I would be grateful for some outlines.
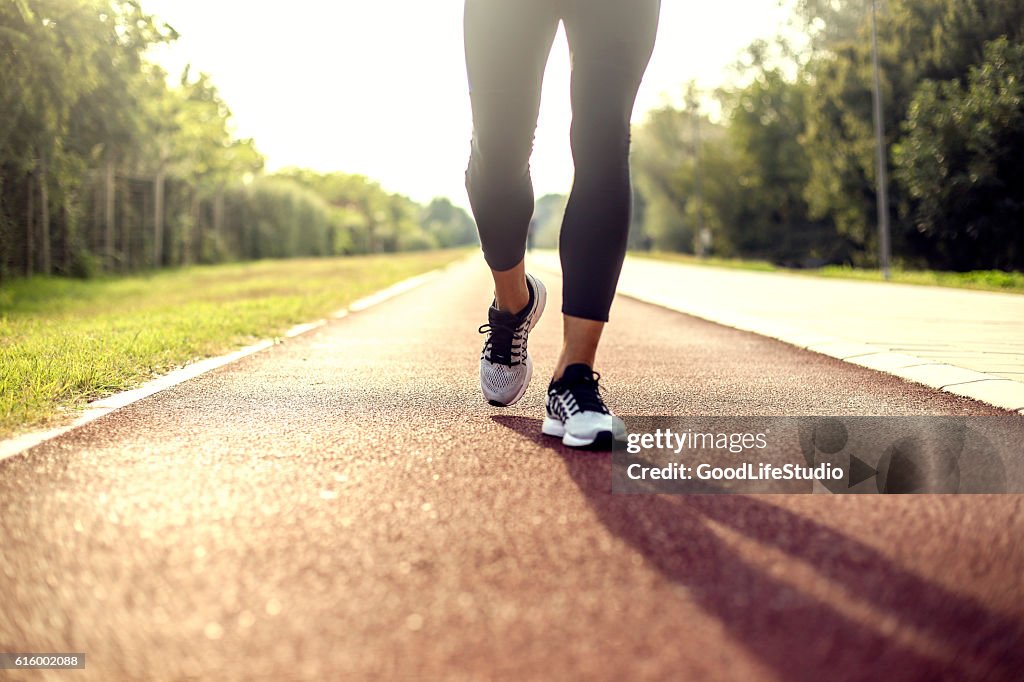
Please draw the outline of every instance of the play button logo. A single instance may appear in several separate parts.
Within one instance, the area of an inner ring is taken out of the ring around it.
[[[861,459],[855,455],[851,455],[850,459],[849,478],[848,487],[852,488],[873,477],[877,477],[879,472]]]

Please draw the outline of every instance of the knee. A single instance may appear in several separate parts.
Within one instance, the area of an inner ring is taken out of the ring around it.
[[[572,144],[574,153],[585,153],[592,150],[600,150],[602,154],[627,155],[630,143],[630,124],[635,97],[639,83],[631,70],[623,65],[602,61],[580,65],[574,76],[572,96],[573,102]]]
[[[473,137],[470,162],[467,174],[467,183],[471,184],[482,181],[490,183],[509,183],[529,176],[529,160],[532,153],[532,135],[525,138],[508,134],[475,132]]]
[[[618,94],[599,87],[579,87],[574,102],[574,112],[572,124],[571,141],[575,152],[591,149],[602,149],[608,152],[622,153],[628,150],[630,139],[630,121],[633,107],[627,105]]]
[[[628,172],[631,136],[629,117],[607,111],[597,110],[589,113],[582,113],[575,116],[572,124],[571,145],[573,156],[578,169],[585,168],[592,172],[613,173]]]
[[[472,148],[469,170],[470,182],[506,183],[529,177],[529,161],[532,153],[537,114],[538,96],[528,93],[510,92],[477,92],[472,95],[473,113],[473,125]]]

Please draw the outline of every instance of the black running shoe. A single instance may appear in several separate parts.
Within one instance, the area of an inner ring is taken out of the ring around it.
[[[602,399],[599,386],[600,375],[584,364],[573,364],[566,369],[562,378],[549,384],[546,415],[542,430],[545,435],[561,438],[563,443],[569,447],[611,446],[613,440],[623,440],[627,434],[623,421],[609,410]]]

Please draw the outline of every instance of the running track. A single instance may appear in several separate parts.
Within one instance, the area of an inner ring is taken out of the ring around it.
[[[520,406],[500,411],[482,403],[475,380],[488,279],[479,265],[460,265],[413,292],[151,397],[0,465],[0,651],[87,652],[86,671],[49,674],[51,679],[643,679],[816,680],[1021,679],[1024,662],[1024,506],[1021,497],[611,496],[608,455],[571,452],[539,435],[543,389],[559,344],[558,280],[546,277],[553,299],[531,341],[538,377]],[[990,408],[772,341],[620,298],[599,363],[610,405],[623,414],[994,414]]]

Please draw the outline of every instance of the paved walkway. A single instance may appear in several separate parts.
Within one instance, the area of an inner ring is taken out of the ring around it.
[[[1024,409],[1024,295],[911,285],[818,278],[804,275],[733,270],[628,257],[620,283],[620,293],[732,327],[747,330],[854,363],[1011,410]],[[532,263],[545,269],[558,268],[556,253],[538,252],[531,255]]]
[[[545,384],[560,347],[560,278],[547,276],[552,308],[529,339],[536,364],[535,381],[521,403],[504,411],[487,406],[478,393],[478,356],[490,282],[480,261],[460,264],[412,291],[136,402],[0,464],[0,650],[87,653],[87,669],[41,679],[107,680],[837,680],[1020,680],[1024,651],[1024,495],[840,496],[663,496],[610,494],[610,456],[570,450],[540,434]],[[623,415],[987,415],[999,410],[764,338],[629,300],[618,300],[600,359],[609,403]]]

